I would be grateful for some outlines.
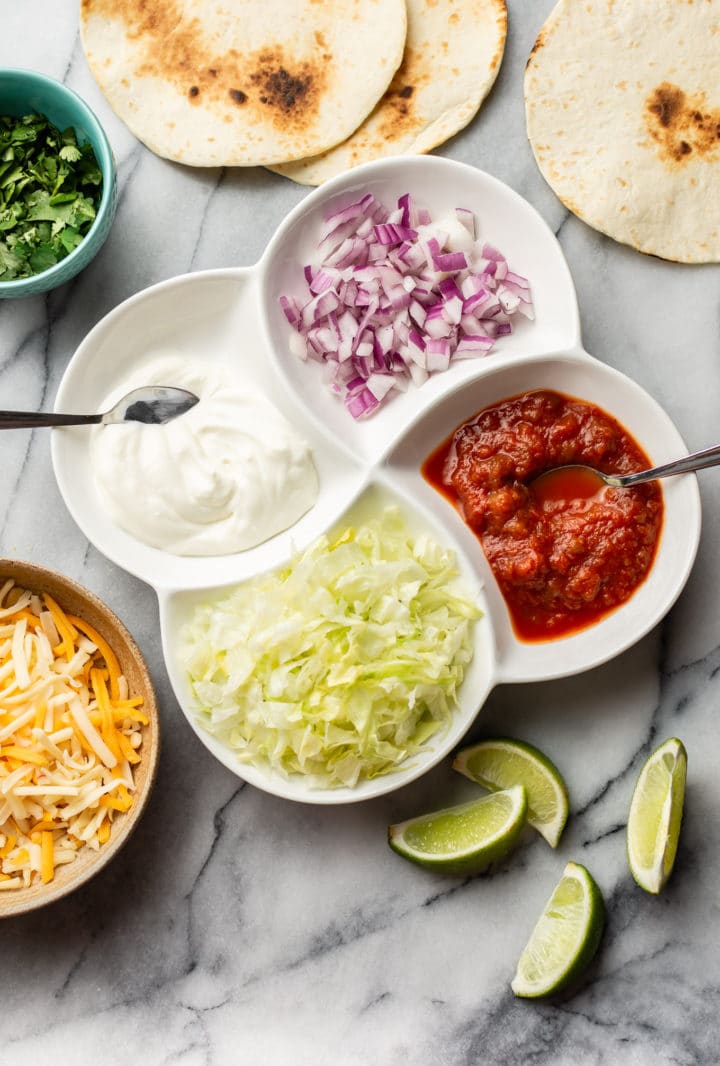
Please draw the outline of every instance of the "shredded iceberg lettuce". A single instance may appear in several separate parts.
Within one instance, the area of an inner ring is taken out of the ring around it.
[[[379,516],[330,540],[324,535],[281,570],[243,584],[220,602],[199,606],[184,631],[183,655],[202,723],[215,736],[236,751],[239,760],[286,775],[303,774],[317,787],[353,786],[359,781],[388,773],[420,750],[430,737],[447,727],[457,702],[455,694],[473,654],[473,622],[482,613],[459,581],[454,555],[426,535],[412,536],[399,509],[387,506]]]

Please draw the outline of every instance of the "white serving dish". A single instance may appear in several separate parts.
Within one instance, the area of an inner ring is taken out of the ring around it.
[[[620,653],[649,631],[669,610],[685,584],[697,551],[701,518],[697,479],[691,474],[664,482],[665,517],[658,553],[649,575],[629,601],[594,625],[569,637],[539,644],[521,642],[514,636],[506,606],[476,538],[449,504],[423,480],[419,468],[425,456],[461,422],[492,402],[537,387],[550,387],[597,404],[621,421],[656,464],[677,457],[688,449],[668,416],[637,384],[591,357],[581,347],[577,303],[571,278],[557,240],[534,209],[507,186],[471,167],[433,156],[388,159],[360,167],[313,191],[282,223],[257,266],[184,275],[152,287],[127,300],[99,322],[76,350],[55,398],[57,411],[91,411],[158,347],[222,363],[242,379],[261,389],[312,444],[320,482],[319,501],[292,529],[247,552],[211,558],[178,557],[143,544],[114,525],[102,507],[94,484],[85,429],[53,430],[52,455],[58,485],[69,510],[90,541],[111,560],[153,586],[158,595],[165,662],[178,702],[198,737],[225,766],[259,788],[290,799],[328,804],[353,802],[392,791],[428,771],[462,739],[495,683],[551,679],[584,671]],[[196,720],[188,681],[178,658],[179,634],[195,604],[223,594],[228,587],[286,562],[293,552],[340,522],[351,506],[375,507],[379,498],[395,498],[412,519],[456,551],[461,571],[477,590],[485,616],[476,626],[476,654],[459,693],[460,705],[449,731],[399,771],[351,789],[311,790],[302,777],[287,779],[238,763],[234,753],[208,734]],[[277,297],[301,289],[301,266],[311,255],[323,217],[368,189],[388,204],[408,191],[434,214],[462,205],[476,211],[482,237],[502,249],[513,269],[531,279],[536,321],[524,322],[487,357],[462,362],[392,400],[366,421],[356,423],[319,381],[319,366],[300,362],[287,351],[290,332]]]

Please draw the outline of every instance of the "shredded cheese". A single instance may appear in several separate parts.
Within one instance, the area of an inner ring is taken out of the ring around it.
[[[0,892],[53,881],[57,867],[74,861],[85,846],[97,850],[110,839],[114,819],[132,807],[134,786],[132,766],[139,762],[143,726],[149,724],[139,697],[131,698],[117,658],[103,637],[83,620],[69,614],[48,594],[39,597],[7,581],[0,589]]]

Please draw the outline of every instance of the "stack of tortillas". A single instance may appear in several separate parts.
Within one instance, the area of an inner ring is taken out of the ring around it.
[[[720,261],[720,0],[560,0],[540,32],[526,69],[525,92],[528,134],[542,174],[569,209],[593,227],[644,252],[682,262]]]
[[[505,0],[223,0],[212,3],[183,0],[81,0],[81,36],[90,68],[115,111],[137,137],[160,156],[196,166],[270,166],[300,182],[315,185],[352,166],[381,156],[427,152],[463,128],[477,111],[495,79],[504,51],[507,18]]]

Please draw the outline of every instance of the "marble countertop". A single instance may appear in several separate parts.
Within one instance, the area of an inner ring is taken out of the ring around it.
[[[720,703],[720,472],[701,473],[704,530],[697,563],[682,597],[662,624],[620,658],[587,674],[554,683],[501,686],[492,693],[471,736],[509,731],[546,749],[564,771],[571,794],[571,818],[557,854],[539,841],[524,847],[492,874],[464,880],[435,876],[401,861],[385,844],[386,824],[459,796],[462,785],[446,764],[396,794],[358,806],[328,809],[291,804],[243,785],[199,744],[176,705],[162,661],[155,594],[90,547],[63,505],[53,478],[47,432],[4,433],[0,481],[0,553],[58,568],[93,589],[121,615],[146,653],[160,696],[163,730],[162,764],[148,811],[126,849],[91,884],[49,909],[0,924],[5,1034],[0,1060],[18,1066],[107,1066],[179,1064],[186,1066],[403,1066],[706,1064],[717,1060],[716,1018],[720,1007],[720,842],[717,716]],[[72,283],[46,297],[0,302],[0,399],[4,408],[49,408],[68,360],[87,331],[116,304],[147,285],[186,271],[254,263],[282,217],[307,191],[265,170],[191,170],[160,160],[139,144],[110,110],[87,69],[79,39],[75,0],[3,4],[0,65],[33,67],[66,82],[87,100],[104,123],[118,160],[120,193],[117,220],[101,255]],[[720,268],[681,266],[642,256],[595,233],[567,212],[543,182],[525,138],[522,93],[524,62],[553,0],[511,0],[507,53],[494,91],[474,123],[441,151],[490,171],[533,203],[558,235],[576,282],[585,345],[594,355],[634,377],[666,408],[692,449],[718,441],[720,405]],[[509,988],[517,957],[566,860],[586,863],[602,887],[609,913],[604,943],[586,984],[573,998],[551,1006],[516,1001]],[[624,826],[634,778],[649,749],[670,734],[682,737],[690,755],[685,825],[674,877],[660,899],[636,888],[626,868]]]

